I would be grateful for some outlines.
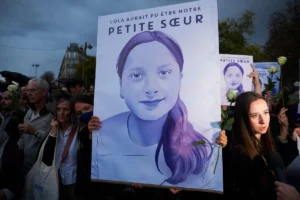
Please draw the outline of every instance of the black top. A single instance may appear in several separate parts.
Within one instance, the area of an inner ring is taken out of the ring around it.
[[[22,157],[18,147],[17,142],[14,138],[9,138],[5,146],[2,156],[2,160],[1,164],[2,164],[0,171],[0,190],[5,188],[9,190],[16,195],[17,199],[21,193],[22,189],[22,178],[21,180],[22,174]]]
[[[230,173],[232,181],[232,186],[231,191],[228,191],[228,195],[230,196],[230,199],[256,200],[265,199],[271,200],[276,199],[276,194],[274,182],[275,182],[275,177],[265,162],[262,156],[257,156],[251,160],[251,158],[237,147],[233,151],[231,158],[230,165]]]
[[[283,143],[279,140],[278,136],[280,136],[280,126],[281,126],[277,116],[273,115],[270,115],[270,126],[271,132],[277,148],[278,153],[280,154],[283,160],[286,167],[299,155],[299,152],[297,148],[297,142],[293,141],[290,134],[288,134],[286,142]],[[293,130],[289,130],[289,133],[293,132]]]

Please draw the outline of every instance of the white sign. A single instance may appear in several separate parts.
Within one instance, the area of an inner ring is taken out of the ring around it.
[[[257,72],[259,73],[260,82],[263,92],[265,89],[265,84],[268,84],[268,78],[269,78],[274,82],[276,82],[275,86],[272,92],[273,95],[276,95],[279,91],[279,81],[275,80],[278,78],[280,78],[280,64],[279,66],[278,62],[260,62],[258,63],[254,63],[254,67],[255,67]],[[273,66],[277,67],[278,71],[278,72],[272,75],[269,71],[268,71],[270,67],[274,67]]]
[[[217,157],[217,148],[214,140],[219,134],[219,128],[215,123],[220,120],[220,103],[219,84],[220,76],[215,72],[220,70],[218,51],[219,51],[217,4],[217,0],[203,0],[194,2],[99,17],[98,26],[98,38],[95,105],[94,114],[102,119],[102,129],[93,133],[92,168],[92,181],[110,181],[148,184],[156,186],[167,186],[208,190],[222,192],[223,188],[222,159],[220,158],[214,175],[214,169]],[[195,146],[194,144],[201,139],[206,144]]]
[[[239,55],[220,54],[221,78],[221,105],[230,105],[230,103],[227,99],[226,95],[228,90],[238,90],[240,94],[247,91],[251,91],[252,89],[252,79],[247,76],[248,75],[253,71],[251,67],[251,65],[253,62],[253,56]]]

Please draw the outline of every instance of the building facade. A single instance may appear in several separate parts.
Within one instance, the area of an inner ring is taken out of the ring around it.
[[[84,49],[81,47],[76,43],[71,43],[69,47],[67,49],[63,58],[58,78],[73,78],[75,75],[75,71],[74,66],[78,64],[80,64],[84,62],[86,57],[85,54]]]

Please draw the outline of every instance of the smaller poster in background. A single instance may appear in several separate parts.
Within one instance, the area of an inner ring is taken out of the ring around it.
[[[275,95],[279,92],[279,82],[275,79],[278,77],[280,77],[280,65],[276,62],[257,62],[259,63],[254,63],[254,66],[256,70],[259,74],[260,82],[262,89],[263,92],[265,89],[265,84],[268,84],[268,77],[270,77],[274,83],[275,81],[276,83],[276,84],[272,92],[274,96]],[[272,76],[270,72],[268,71],[271,66],[276,66],[278,70],[279,71]]]
[[[226,95],[228,90],[238,90],[240,94],[247,91],[251,91],[252,89],[252,79],[247,76],[248,75],[253,71],[251,67],[251,65],[253,62],[253,56],[241,55],[220,54],[221,76],[220,75],[221,79],[220,81],[221,85],[221,105],[230,105],[230,104],[227,99]]]

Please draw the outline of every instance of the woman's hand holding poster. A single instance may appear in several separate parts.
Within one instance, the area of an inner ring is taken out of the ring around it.
[[[102,121],[102,128],[98,131],[94,131],[92,141],[92,181],[104,181],[147,184],[156,186],[164,186],[222,192],[223,188],[223,181],[222,162],[218,162],[216,173],[213,173],[217,155],[217,146],[214,141],[219,134],[220,130],[216,123],[221,119],[220,106],[220,79],[219,75],[220,67],[219,58],[217,0],[203,0],[194,2],[99,17],[98,32],[95,108],[94,115],[99,116]],[[200,140],[206,141],[201,145],[193,145]]]

